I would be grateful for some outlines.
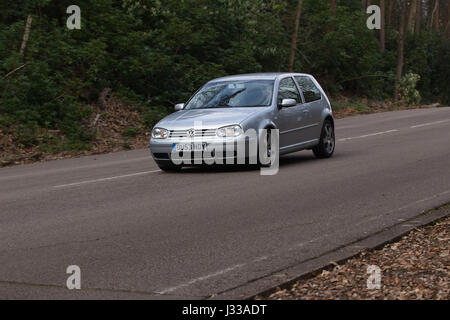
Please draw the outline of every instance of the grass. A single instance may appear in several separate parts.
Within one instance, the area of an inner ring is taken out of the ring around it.
[[[139,129],[135,127],[128,127],[122,132],[122,136],[124,140],[128,140],[135,137],[139,134]]]
[[[333,110],[338,111],[343,110],[347,108],[353,109],[359,112],[370,112],[370,107],[366,104],[368,103],[361,100],[349,100],[347,101],[340,100],[332,102]]]

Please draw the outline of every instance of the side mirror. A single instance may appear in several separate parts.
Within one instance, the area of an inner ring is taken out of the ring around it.
[[[294,99],[283,99],[280,105],[278,106],[281,108],[283,108],[295,106],[297,105],[297,101]]]
[[[181,104],[176,104],[174,108],[176,110],[174,111],[179,111],[184,109],[185,104],[183,103],[179,103]]]

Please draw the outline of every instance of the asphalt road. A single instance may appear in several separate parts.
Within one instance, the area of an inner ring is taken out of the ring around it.
[[[329,251],[416,215],[421,211],[450,201],[450,107],[395,112],[353,117],[337,121],[337,149],[333,159],[315,160],[309,150],[281,157],[280,172],[274,176],[261,176],[258,170],[190,168],[173,174],[160,172],[146,150],[141,150],[42,163],[0,169],[0,298],[127,298],[140,299],[208,298],[226,293]],[[77,264],[81,269],[81,290],[68,290],[66,286],[66,267]]]

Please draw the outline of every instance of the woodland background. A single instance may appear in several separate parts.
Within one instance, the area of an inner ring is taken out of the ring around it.
[[[50,154],[66,155],[73,151],[97,153],[145,146],[151,126],[162,117],[171,112],[175,103],[184,102],[206,81],[223,75],[275,71],[293,71],[313,74],[331,97],[335,110],[350,108],[364,113],[387,105],[390,109],[436,103],[446,105],[450,104],[450,1],[446,0],[148,0],[61,0],[0,0],[0,151],[2,164],[6,165],[26,159],[39,160]],[[382,30],[368,30],[366,8],[373,3],[382,8]],[[73,3],[81,7],[81,30],[67,30],[67,7]]]

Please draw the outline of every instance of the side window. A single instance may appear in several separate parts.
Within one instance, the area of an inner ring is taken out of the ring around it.
[[[285,78],[280,81],[279,89],[278,94],[278,103],[281,103],[282,99],[294,99],[299,103],[303,102],[302,101],[302,100],[295,83],[291,77],[287,78]]]
[[[302,90],[305,100],[306,103],[314,101],[319,100],[321,99],[321,95],[320,90],[319,90],[311,79],[307,77],[299,76],[294,77],[297,81]]]

